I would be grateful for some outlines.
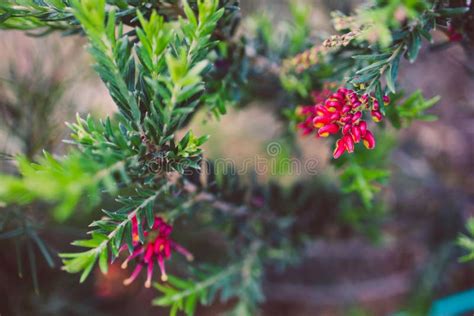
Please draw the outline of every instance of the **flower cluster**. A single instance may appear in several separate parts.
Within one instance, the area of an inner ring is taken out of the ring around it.
[[[317,136],[324,137],[341,132],[342,136],[336,143],[336,147],[333,154],[334,159],[338,158],[346,151],[350,153],[354,152],[354,145],[362,141],[366,148],[371,149],[375,148],[375,139],[372,133],[367,127],[367,122],[362,119],[364,110],[370,111],[373,121],[377,122],[381,121],[383,117],[378,100],[374,97],[366,94],[361,96],[353,90],[344,88],[339,88],[336,92],[331,94],[323,102],[318,102],[313,106],[301,107],[298,112],[306,119],[297,126],[303,131],[303,134],[308,134],[317,129]],[[384,104],[389,104],[389,98],[385,95],[383,100]]]
[[[132,240],[134,249],[132,253],[122,264],[122,268],[126,269],[130,260],[135,260],[137,264],[131,276],[122,282],[125,285],[129,285],[136,279],[145,265],[147,268],[147,276],[145,284],[145,287],[149,288],[151,286],[151,282],[155,260],[159,267],[162,281],[166,281],[168,278],[166,273],[164,261],[170,258],[172,250],[176,251],[186,257],[189,261],[193,260],[192,254],[184,248],[170,239],[170,235],[172,231],[172,226],[167,224],[162,218],[156,216],[154,224],[150,232],[144,232],[145,242],[142,244],[139,239],[138,224],[136,217],[132,217]],[[120,250],[124,250],[128,247],[124,245]]]

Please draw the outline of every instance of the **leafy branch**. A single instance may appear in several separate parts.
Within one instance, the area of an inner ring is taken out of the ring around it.
[[[432,37],[430,32],[435,29],[436,25],[442,21],[454,15],[461,15],[466,12],[468,8],[461,7],[457,8],[453,8],[445,7],[441,4],[421,3],[419,5],[413,4],[414,8],[408,8],[407,18],[407,22],[405,26],[399,28],[399,22],[395,21],[393,24],[398,27],[381,32],[379,28],[385,28],[391,24],[381,20],[370,26],[364,33],[376,32],[389,34],[389,41],[384,41],[390,45],[374,45],[366,47],[371,51],[367,54],[359,54],[352,57],[356,60],[356,68],[360,68],[349,76],[348,82],[360,87],[360,90],[368,94],[375,91],[375,95],[379,100],[380,105],[384,92],[381,81],[384,77],[387,90],[394,94],[397,92],[397,82],[399,65],[401,61],[401,57],[405,56],[411,64],[416,61],[422,45],[422,38],[432,43]],[[368,22],[377,20],[376,16],[384,10],[388,10],[384,14],[397,7],[394,5],[387,5],[387,8],[378,8],[362,13],[367,18]],[[407,5],[403,8],[407,9]]]
[[[260,302],[263,298],[261,291],[261,267],[259,257],[259,253],[262,245],[258,242],[253,242],[247,250],[249,251],[241,260],[222,269],[211,268],[211,272],[196,272],[200,280],[196,282],[185,280],[175,277],[170,277],[168,285],[164,285],[157,283],[154,284],[155,288],[164,295],[152,301],[154,305],[166,307],[170,307],[170,315],[176,315],[178,311],[183,311],[188,315],[194,315],[198,301],[201,305],[207,305],[211,304],[219,293],[221,302],[225,302],[234,297],[238,297],[241,301],[236,305],[236,310],[245,311],[244,315],[251,315],[256,304]]]
[[[159,166],[166,164],[182,173],[186,167],[199,168],[196,161],[201,153],[199,147],[208,137],[195,137],[190,131],[175,145],[174,133],[182,124],[185,117],[193,111],[200,98],[194,96],[204,89],[200,73],[209,65],[205,59],[211,47],[209,40],[217,21],[221,18],[224,10],[218,10],[218,2],[213,0],[198,1],[198,19],[185,0],[184,11],[189,20],[179,20],[183,35],[173,22],[164,22],[163,18],[152,12],[148,22],[141,13],[136,13],[143,28],[137,28],[138,42],[133,45],[123,33],[120,23],[116,33],[115,12],[105,12],[105,0],[98,3],[89,0],[73,1],[74,12],[91,41],[91,52],[97,62],[96,69],[106,84],[123,117],[119,116],[121,136],[113,131],[117,129],[109,119],[96,125],[93,121],[78,119],[78,123],[71,126],[75,143],[99,156],[107,149],[121,152],[122,146],[129,155],[145,162],[146,168],[142,170],[127,170],[128,175],[144,180],[138,182],[137,195],[126,198],[117,198],[123,207],[116,211],[103,211],[108,216],[92,223],[91,239],[78,241],[72,245],[92,248],[83,252],[62,254],[65,270],[72,273],[82,272],[81,282],[85,280],[97,261],[102,271],[106,272],[109,249],[115,259],[124,241],[132,253],[132,219],[136,218],[138,222],[140,242],[144,243],[143,221],[148,220],[148,229],[152,228],[155,218],[154,204],[157,197],[169,195],[172,183],[162,177],[156,178],[156,172],[149,163],[158,162]],[[133,48],[137,51],[138,65],[132,53]]]
[[[108,258],[110,249],[113,258],[118,256],[123,240],[131,253],[133,251],[132,236],[132,219],[136,218],[138,222],[140,242],[144,243],[143,223],[145,219],[148,223],[148,228],[152,227],[155,219],[154,210],[153,211],[155,201],[158,197],[166,193],[170,185],[166,184],[155,192],[151,191],[140,190],[140,196],[126,199],[122,198],[118,199],[124,206],[117,211],[113,212],[103,211],[108,217],[94,222],[90,225],[93,229],[91,232],[91,239],[75,241],[71,245],[89,248],[87,251],[75,253],[63,253],[59,255],[63,258],[63,269],[71,273],[75,273],[82,272],[80,282],[84,281],[90,273],[98,259],[100,268],[105,274],[108,269]]]
[[[213,297],[217,291],[226,284],[223,284],[226,280],[239,273],[241,268],[241,263],[230,265],[230,266],[211,275],[197,282],[188,281],[172,276],[169,277],[168,282],[169,285],[163,285],[155,282],[154,287],[164,295],[153,300],[151,304],[164,307],[170,307],[170,315],[176,315],[179,310],[183,311],[188,315],[194,315],[197,301],[198,302],[203,305],[207,305],[211,303]]]
[[[22,157],[17,158],[18,166],[21,177],[0,174],[1,185],[0,190],[0,202],[7,204],[18,204],[23,205],[28,204],[35,200],[40,199],[51,202],[59,202],[54,213],[56,219],[62,221],[69,217],[83,195],[88,193],[90,204],[95,204],[99,198],[100,188],[103,184],[111,194],[116,191],[117,187],[113,178],[117,174],[123,174],[127,164],[124,160],[104,162],[91,161],[88,156],[84,156],[77,152],[71,152],[66,158],[59,160],[47,153],[35,164]]]
[[[411,124],[415,120],[428,122],[436,120],[438,118],[434,115],[430,114],[426,114],[425,111],[431,108],[439,102],[440,98],[439,96],[434,97],[430,99],[426,100],[420,90],[417,90],[409,96],[403,100],[395,107],[386,107],[387,116],[394,127],[399,128],[403,125],[407,125]]]

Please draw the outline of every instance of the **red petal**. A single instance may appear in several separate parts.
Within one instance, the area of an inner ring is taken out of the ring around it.
[[[339,126],[335,124],[329,124],[322,127],[318,130],[318,135],[322,137],[325,137],[331,134],[337,133],[339,130]]]
[[[346,150],[344,143],[342,139],[341,139],[337,141],[335,151],[334,149],[333,155],[334,159],[338,159]]]
[[[371,113],[373,121],[378,122],[380,122],[381,121],[383,117],[380,111],[373,110],[372,112],[371,110]]]
[[[350,153],[352,153],[354,150],[354,142],[351,136],[349,135],[345,135],[343,139],[344,139],[344,143],[346,150]]]
[[[367,131],[365,135],[362,137],[364,146],[368,149],[373,149],[375,146],[375,139],[373,135],[370,131]]]
[[[353,124],[347,123],[346,123],[343,128],[343,133],[344,135],[349,133],[351,129],[352,125]]]
[[[352,122],[356,122],[358,120],[362,117],[362,112],[356,112],[352,118]]]
[[[354,126],[352,129],[352,133],[353,139],[355,143],[359,143],[361,139],[361,134],[360,127],[358,126]]]
[[[367,131],[367,123],[364,121],[360,121],[360,123],[358,125],[360,129],[361,135],[361,136],[365,136]]]

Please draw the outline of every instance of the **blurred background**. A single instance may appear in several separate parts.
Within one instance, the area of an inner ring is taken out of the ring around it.
[[[427,98],[439,95],[441,100],[432,112],[440,118],[435,122],[418,122],[398,133],[396,148],[392,154],[392,178],[382,194],[387,197],[389,213],[385,215],[381,228],[381,236],[376,242],[357,232],[345,233],[338,221],[326,221],[320,239],[312,241],[301,261],[283,273],[275,271],[265,276],[265,292],[267,300],[262,310],[262,315],[393,315],[402,309],[411,311],[409,315],[422,315],[436,299],[474,288],[474,264],[459,264],[458,259],[463,253],[452,243],[463,229],[467,217],[474,216],[474,75],[471,58],[458,46],[454,45],[444,49],[424,48],[415,64],[402,64],[400,76],[402,85],[408,93],[421,88]],[[64,121],[74,121],[76,112],[102,117],[115,111],[115,107],[104,86],[91,68],[92,61],[85,50],[85,39],[78,37],[64,37],[59,34],[38,38],[13,31],[0,31],[0,153],[23,154],[32,159],[44,149],[59,155],[66,151],[62,139],[69,137]],[[137,283],[128,288],[120,285],[129,273],[114,265],[106,277],[97,272],[83,284],[79,285],[77,276],[61,272],[59,259],[53,258],[56,267],[52,269],[40,258],[35,262],[39,292],[34,290],[27,257],[19,278],[15,244],[3,238],[0,242],[0,315],[166,315],[165,311],[150,306],[150,300],[158,295]],[[193,130],[198,134],[209,133],[212,137],[206,146],[206,154],[211,158],[232,157],[237,165],[256,155],[266,155],[266,147],[286,129],[268,108],[274,101],[270,98],[264,101],[252,102],[244,108],[232,110],[218,121],[203,114],[194,119]],[[48,222],[47,207],[36,204],[45,223],[40,235],[54,251],[64,250],[72,240],[82,237],[89,222],[98,216],[95,212],[78,212],[62,225]],[[334,170],[328,163],[331,149],[327,141],[311,138],[299,139],[303,159],[318,159],[318,175],[302,175],[317,183],[338,182]],[[330,12],[336,9],[348,12],[360,1],[316,1],[306,1],[313,6],[312,21],[314,29],[331,32]],[[265,10],[275,22],[288,18],[288,6],[285,0],[242,0],[243,17]],[[223,305],[198,310],[198,315],[215,315],[224,309]],[[297,180],[293,175],[270,178],[284,185],[289,185]],[[320,201],[328,213],[337,213],[330,206],[332,201]],[[1,171],[10,171],[11,165],[0,159]],[[268,181],[271,176],[261,175],[261,181]]]

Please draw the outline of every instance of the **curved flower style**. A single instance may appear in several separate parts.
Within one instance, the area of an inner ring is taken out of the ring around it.
[[[131,260],[135,260],[137,264],[130,277],[123,281],[123,285],[129,285],[136,279],[145,265],[147,268],[147,277],[144,285],[148,288],[151,286],[151,281],[153,273],[154,263],[156,261],[159,267],[162,281],[166,281],[168,279],[165,268],[165,259],[169,259],[171,256],[171,251],[173,250],[178,252],[184,256],[190,261],[192,261],[193,257],[191,253],[183,247],[173,241],[169,237],[172,231],[172,226],[167,224],[161,217],[155,217],[155,222],[150,232],[144,232],[145,242],[142,244],[139,239],[138,226],[138,222],[136,217],[132,217],[132,231],[133,245],[134,249],[131,255],[123,262],[122,267],[123,269],[127,268],[128,264]],[[120,250],[124,250],[128,247],[124,245]]]
[[[371,115],[374,122],[380,122],[383,117],[378,100],[374,97],[370,96],[366,94],[361,96],[353,90],[344,88],[339,88],[336,92],[331,94],[327,99],[313,106],[304,107],[300,108],[300,114],[306,119],[297,126],[303,130],[303,134],[308,134],[317,128],[317,137],[324,137],[341,132],[342,136],[336,143],[336,147],[332,155],[336,159],[346,152],[352,153],[354,150],[354,145],[362,141],[366,148],[371,149],[375,148],[375,139],[371,131],[368,130],[366,121],[362,120],[363,111],[370,110]],[[388,104],[390,100],[388,96],[384,96],[384,104]]]

